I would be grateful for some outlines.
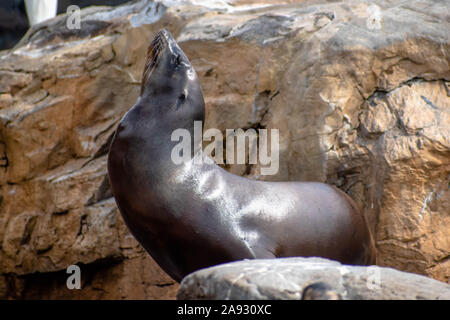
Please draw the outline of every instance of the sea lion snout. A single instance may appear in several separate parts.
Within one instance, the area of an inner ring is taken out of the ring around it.
[[[155,63],[151,66],[154,67],[160,55],[160,53],[166,50],[168,51],[166,55],[168,62],[174,67],[181,65],[186,67],[191,68],[191,64],[169,31],[162,29],[156,35],[150,45],[148,49],[150,60]]]
[[[141,96],[145,95],[144,91],[149,90],[146,95],[154,97],[154,93],[160,94],[166,94],[176,96],[181,96],[180,89],[183,91],[189,81],[196,79],[195,71],[188,59],[175,40],[169,31],[162,29],[156,35],[148,47],[147,56],[141,87]]]

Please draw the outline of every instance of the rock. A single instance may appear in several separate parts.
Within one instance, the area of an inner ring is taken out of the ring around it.
[[[254,299],[285,300],[314,299],[349,300],[412,300],[433,299],[446,300],[450,299],[450,285],[424,276],[399,271],[391,268],[372,266],[367,267],[344,265],[334,261],[320,258],[281,258],[283,259],[246,260],[221,265],[201,270],[193,273],[184,278],[180,285],[177,295],[177,299],[185,299],[250,300]],[[326,293],[324,297],[317,293]]]
[[[107,177],[106,160],[109,143],[119,120],[137,99],[147,46],[156,32],[164,26],[172,32],[194,65],[203,86],[206,105],[206,129],[275,128],[280,129],[280,171],[274,176],[261,176],[259,165],[225,165],[226,170],[256,179],[271,180],[311,180],[328,182],[344,190],[358,203],[368,220],[377,245],[378,264],[429,276],[450,283],[450,209],[450,141],[450,118],[449,17],[444,3],[427,0],[417,0],[395,5],[387,1],[298,1],[281,1],[274,7],[270,1],[210,1],[205,5],[187,1],[152,1],[142,0],[115,7],[92,7],[81,10],[81,30],[66,29],[66,15],[61,15],[40,26],[33,27],[15,49],[0,54],[0,297],[132,298],[173,297],[178,286],[158,268],[131,236],[114,204]],[[65,268],[78,263],[86,277],[83,289],[75,293],[65,287]]]
[[[327,284],[323,282],[315,282],[303,288],[302,293],[301,300],[342,300],[342,296],[338,293],[332,287]]]

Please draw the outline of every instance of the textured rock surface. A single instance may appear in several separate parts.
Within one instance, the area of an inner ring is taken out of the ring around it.
[[[180,285],[177,295],[177,299],[228,299],[232,300],[251,299],[278,299],[297,300],[302,298],[303,290],[310,285],[318,283],[326,284],[329,288],[343,300],[378,300],[382,299],[393,300],[450,299],[450,285],[422,276],[411,273],[402,272],[391,268],[372,266],[366,267],[343,265],[334,261],[318,258],[285,258],[272,260],[250,260],[235,262],[197,271],[184,278]]]
[[[108,143],[120,118],[136,102],[147,46],[156,31],[165,26],[173,33],[197,70],[204,89],[207,128],[280,128],[280,172],[274,176],[260,176],[258,165],[227,165],[228,171],[258,179],[327,181],[343,189],[355,199],[369,220],[377,245],[378,264],[426,275],[450,283],[450,155],[449,18],[445,1],[414,1],[397,4],[386,1],[369,2],[351,1],[339,2],[309,1],[270,7],[266,4],[247,6],[254,1],[240,1],[234,6],[217,1],[208,7],[166,1],[167,6],[143,0],[114,8],[89,8],[82,10],[81,30],[70,30],[65,27],[66,16],[59,16],[44,26],[31,29],[15,51],[0,54],[0,297],[161,298],[174,296],[177,286],[155,266],[130,235],[115,206],[108,183],[105,166]],[[65,267],[74,263],[82,264],[83,289],[76,292],[65,289]]]

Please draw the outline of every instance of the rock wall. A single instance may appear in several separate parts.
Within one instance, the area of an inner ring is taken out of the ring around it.
[[[25,34],[29,28],[29,24],[25,6],[25,0],[9,0],[0,2],[0,50],[4,50],[13,48]],[[66,13],[67,9],[70,5],[76,5],[81,8],[94,5],[98,6],[103,5],[110,5],[109,6],[121,4],[128,1],[126,0],[58,0],[57,11],[58,14],[62,13]]]
[[[174,298],[177,285],[158,268],[131,236],[118,213],[107,179],[106,159],[109,142],[120,118],[136,102],[147,47],[155,33],[163,26],[172,32],[195,67],[203,86],[206,105],[206,128],[276,128],[280,130],[280,170],[276,176],[261,176],[259,165],[227,165],[231,172],[257,179],[326,181],[343,189],[356,200],[369,221],[376,242],[378,264],[429,276],[450,283],[450,116],[449,17],[445,1],[416,0],[402,3],[359,1],[280,1],[281,5],[269,5],[267,1],[209,2],[204,6],[172,1],[154,3],[148,0],[132,2],[113,8],[87,8],[82,10],[80,30],[67,30],[65,14],[30,30],[14,51],[0,52],[0,298]],[[83,290],[67,290],[65,269],[72,264],[81,265]]]

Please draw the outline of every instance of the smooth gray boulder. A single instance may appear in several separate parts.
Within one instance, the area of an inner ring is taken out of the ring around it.
[[[282,258],[284,259],[246,260],[221,265],[194,272],[183,279],[177,294],[177,299],[228,299],[233,300],[256,299],[301,299],[304,288],[317,283],[322,283],[328,286],[341,300],[352,300],[357,299],[370,300],[387,299],[391,300],[408,299],[416,300],[425,299],[450,299],[450,285],[427,277],[411,273],[403,272],[390,268],[374,266],[357,266],[343,265],[338,262],[320,258]]]

